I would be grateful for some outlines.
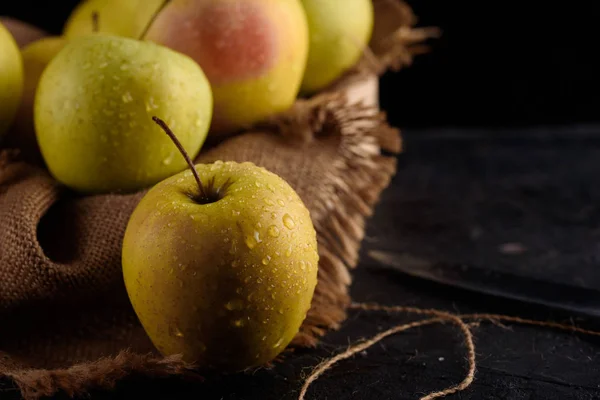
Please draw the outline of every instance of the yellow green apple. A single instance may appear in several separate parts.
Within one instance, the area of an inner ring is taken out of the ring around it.
[[[22,58],[18,46],[10,32],[0,23],[0,124],[0,140],[12,124],[21,100],[23,88],[23,73]]]
[[[124,280],[129,297],[139,319],[155,346],[164,355],[182,354],[185,361],[228,371],[236,371],[265,364],[282,352],[297,333],[309,310],[317,281],[318,259],[316,233],[308,211],[294,190],[280,177],[253,164],[217,161],[213,164],[195,165],[200,180],[204,183],[206,196],[202,196],[192,173],[188,170],[160,182],[145,195],[131,216],[124,237],[122,259]]]
[[[33,109],[35,94],[41,76],[46,67],[50,62],[66,44],[66,40],[62,37],[46,37],[27,45],[21,50],[24,72],[24,88],[21,103],[15,120],[14,129],[10,136],[14,145],[29,155],[39,156],[39,150],[35,134],[33,118]]]
[[[300,0],[171,0],[156,17],[144,38],[188,55],[200,65],[210,81],[214,96],[214,116],[210,135],[227,134],[250,126],[290,107],[296,99],[305,68],[308,51],[308,28]]]
[[[308,22],[310,39],[308,60],[305,74],[303,78],[301,91],[305,94],[311,94],[325,88],[358,62],[372,35],[374,16],[372,0],[301,0],[306,13],[306,17]]]
[[[188,57],[153,43],[102,34],[95,34],[71,40],[48,65],[42,74],[35,97],[34,114],[36,136],[44,160],[52,175],[59,181],[75,190],[90,193],[133,191],[150,186],[184,169],[186,164],[177,153],[169,139],[157,132],[158,128],[150,118],[155,115],[167,120],[171,126],[181,131],[180,138],[186,150],[194,157],[205,141],[212,114],[212,96],[209,83],[200,67]]]
[[[63,34],[68,38],[72,38],[93,33],[95,33],[96,29],[93,14],[97,13],[98,21],[97,32],[138,39],[143,33],[154,16],[167,0],[85,0],[76,7],[69,17],[63,29]]]

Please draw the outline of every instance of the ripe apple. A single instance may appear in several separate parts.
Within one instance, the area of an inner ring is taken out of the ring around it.
[[[309,52],[307,65],[302,84],[301,91],[305,94],[311,94],[326,87],[357,63],[370,40],[372,33],[374,21],[374,10],[372,0],[302,0],[309,28]]]
[[[132,304],[144,328],[159,351],[165,355],[182,354],[185,361],[229,371],[236,371],[263,364],[275,358],[289,343],[297,333],[310,307],[317,280],[318,259],[316,233],[308,211],[294,190],[280,177],[251,163],[218,162],[193,166],[189,160],[192,169],[173,176],[154,186],[142,199],[130,218],[124,237],[122,259],[125,285]]]
[[[227,135],[239,130],[248,128],[272,115],[286,110],[291,107],[297,97],[306,65],[308,50],[308,28],[300,0],[171,0],[156,17],[144,38],[173,49],[191,57],[200,65],[210,81],[215,101],[213,121],[209,135]]]
[[[182,131],[180,138],[186,150],[194,156],[198,153],[206,138],[212,115],[212,96],[210,86],[200,67],[189,57],[153,43],[102,34],[94,34],[71,40],[50,63],[42,74],[36,94],[34,109],[36,134],[42,155],[52,175],[62,183],[78,191],[89,193],[124,191],[133,191],[150,186],[165,178],[185,169],[186,163],[178,155],[169,138],[159,134],[159,128],[151,121],[151,115],[158,114]]]
[[[22,96],[23,84],[23,70],[21,54],[17,45],[13,37],[7,29],[0,23],[0,141],[4,134],[12,124],[14,118]]]
[[[40,158],[39,149],[35,135],[33,111],[34,101],[35,95],[41,75],[50,62],[67,43],[63,37],[46,37],[29,44],[24,47],[21,52],[23,60],[24,74],[24,86],[22,100],[15,121],[14,128],[9,135],[9,139],[13,145],[19,148],[28,156]]]
[[[82,2],[73,10],[66,23],[63,30],[63,35],[70,39],[73,38],[98,32],[131,38],[139,39],[155,15],[168,0],[87,0]],[[93,16],[96,12],[98,25],[96,28]]]

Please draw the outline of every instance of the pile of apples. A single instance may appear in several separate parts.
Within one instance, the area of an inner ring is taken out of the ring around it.
[[[7,131],[39,153],[50,173],[62,184],[84,194],[133,192],[151,187],[130,218],[123,244],[123,270],[126,287],[137,315],[156,347],[164,354],[183,354],[185,360],[219,368],[239,370],[262,364],[275,358],[296,335],[309,310],[317,279],[318,260],[316,234],[307,209],[292,188],[281,178],[250,163],[217,162],[210,165],[192,165],[207,138],[223,139],[289,108],[299,96],[311,95],[330,85],[356,63],[370,40],[373,26],[372,0],[86,0],[77,7],[67,21],[62,36],[45,37],[19,49],[9,30],[0,23],[0,141]]]

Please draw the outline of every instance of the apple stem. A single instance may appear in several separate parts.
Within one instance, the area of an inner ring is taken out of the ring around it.
[[[170,2],[170,0],[165,0],[161,5],[156,11],[142,32],[139,37],[139,40],[143,40],[151,27],[158,16],[162,11]]]
[[[93,11],[92,14],[92,29],[93,33],[98,33],[99,31],[99,14],[97,11]]]
[[[198,173],[193,163],[188,154],[176,136],[164,121],[157,117],[153,115],[152,120],[159,125],[170,138],[174,143],[180,152],[183,156],[189,166],[196,181],[198,185],[200,192],[201,199],[207,199],[207,196],[200,178]]]

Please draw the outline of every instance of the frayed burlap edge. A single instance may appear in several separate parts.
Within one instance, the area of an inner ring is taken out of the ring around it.
[[[317,136],[333,134],[340,137],[339,151],[342,159],[334,166],[334,171],[326,180],[330,182],[319,202],[313,209],[311,215],[317,233],[320,257],[318,283],[313,299],[312,306],[299,333],[292,342],[292,346],[314,346],[328,329],[337,329],[346,316],[346,310],[351,301],[347,290],[351,282],[350,269],[355,267],[358,261],[358,253],[365,229],[365,219],[370,216],[382,190],[388,185],[396,170],[396,158],[381,155],[382,145],[387,152],[398,153],[402,149],[399,131],[387,126],[383,114],[374,107],[357,103],[351,104],[347,96],[338,93],[324,95],[306,102],[300,102],[286,115],[279,117],[278,122],[284,126],[279,128],[283,135],[293,135],[297,140],[308,141]],[[289,129],[290,125],[297,129]]]
[[[35,369],[13,371],[9,372],[3,371],[0,364],[0,373],[11,379],[16,385],[24,399],[36,399],[52,396],[61,391],[71,397],[84,394],[91,388],[113,389],[117,382],[123,378],[137,374],[150,378],[160,378],[177,375],[192,379],[202,379],[191,366],[183,362],[179,356],[160,357],[150,354],[141,355],[125,350],[113,357],[106,357],[92,362],[80,363],[68,368],[51,370]]]

